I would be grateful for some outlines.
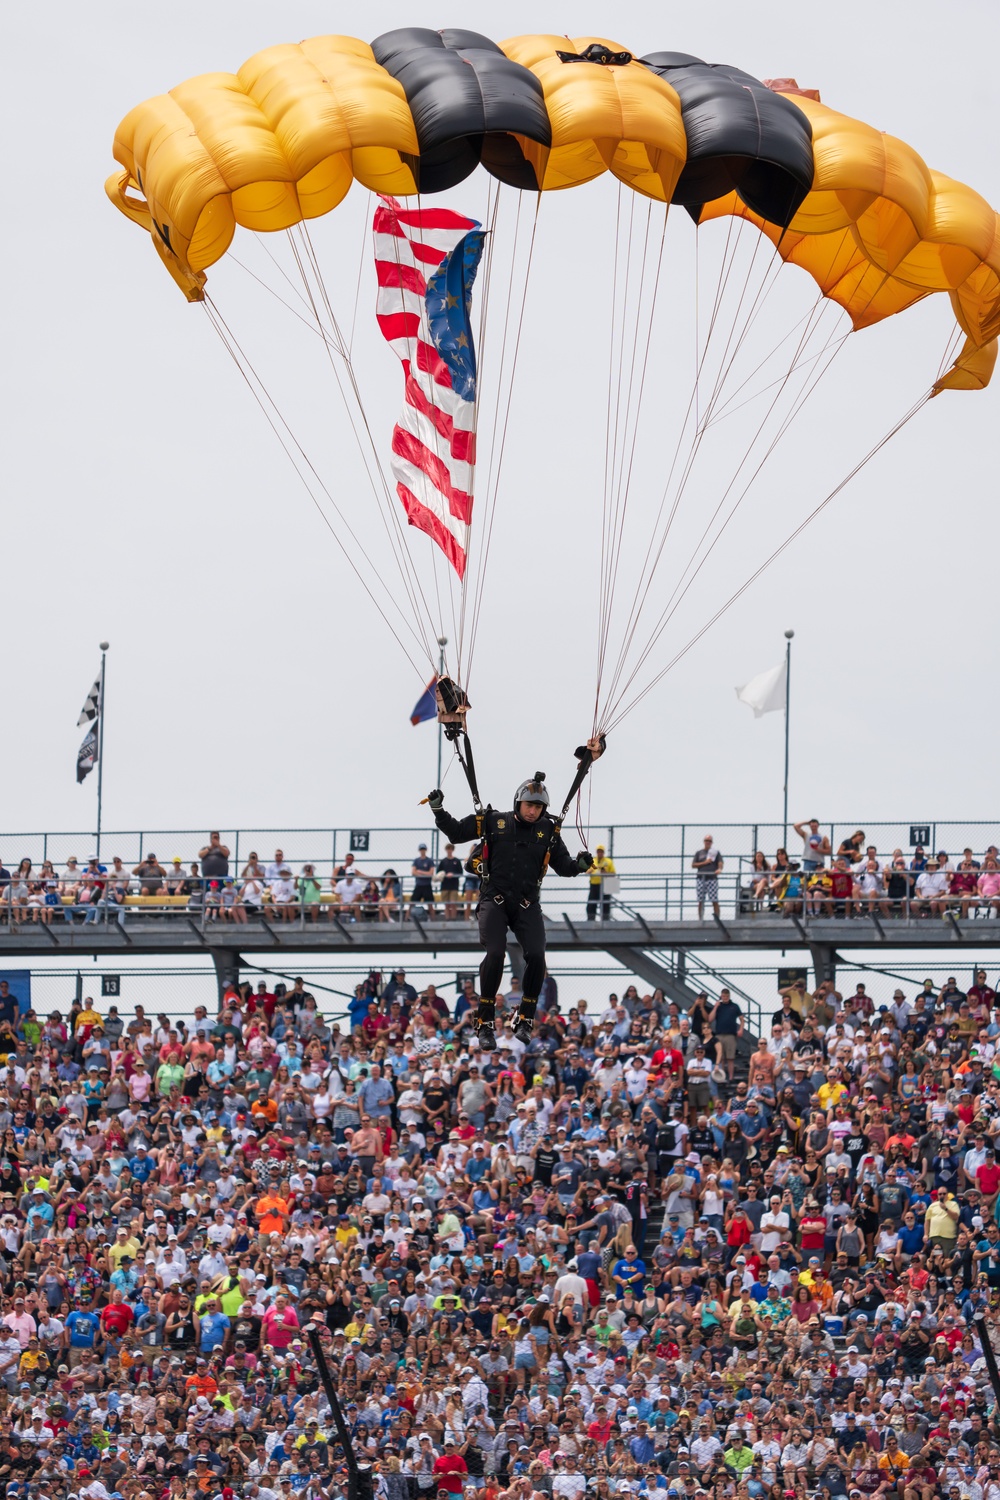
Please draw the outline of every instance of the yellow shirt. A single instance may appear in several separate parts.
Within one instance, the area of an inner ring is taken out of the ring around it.
[[[83,1028],[88,1026],[92,1027],[101,1023],[101,1018],[98,1012],[92,1008],[88,1008],[81,1012],[77,1018],[75,1025],[75,1032]]]
[[[107,1254],[109,1260],[113,1261],[115,1269],[118,1269],[119,1263],[123,1256],[130,1256],[135,1261],[141,1247],[138,1241],[130,1237],[126,1242],[122,1243],[116,1240],[108,1249]]]
[[[818,1091],[818,1097],[822,1109],[826,1110],[840,1101],[848,1092],[846,1087],[839,1082],[835,1083],[825,1082]]]
[[[605,874],[612,875],[616,873],[613,861],[604,855],[599,858],[595,858],[588,872],[591,884],[600,884],[600,877]]]
[[[946,1204],[956,1207],[954,1200],[946,1200],[945,1204],[935,1200],[927,1208],[925,1212],[924,1224],[925,1236],[929,1239],[935,1236],[948,1239],[956,1239],[960,1222],[947,1212]]]

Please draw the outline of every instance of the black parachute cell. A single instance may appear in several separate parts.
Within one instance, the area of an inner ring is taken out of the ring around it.
[[[813,185],[812,131],[808,118],[787,96],[773,92],[757,79],[737,68],[709,63],[681,52],[659,52],[642,57],[642,63],[670,83],[679,96],[687,142],[687,159],[672,200],[687,207],[696,221],[704,204],[735,190],[747,207],[771,222],[786,228]]]
[[[541,84],[531,71],[507,58],[491,40],[477,33],[456,28],[438,32],[422,28],[403,28],[380,35],[371,45],[376,61],[402,85],[411,112],[419,143],[418,186],[422,193],[444,192],[471,174],[481,162],[497,178],[521,189],[535,189],[539,184],[515,137],[521,135],[544,147],[551,145],[551,132]]]

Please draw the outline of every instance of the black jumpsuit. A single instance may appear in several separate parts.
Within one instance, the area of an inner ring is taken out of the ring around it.
[[[486,867],[478,909],[479,933],[485,952],[480,968],[480,991],[483,1001],[494,1002],[503,972],[508,928],[520,943],[526,962],[521,987],[526,1002],[536,1003],[545,973],[545,931],[538,897],[547,855],[552,869],[560,876],[571,877],[580,873],[578,862],[566,848],[552,818],[545,812],[535,824],[524,823],[514,812],[498,812],[488,808],[483,819]],[[435,822],[451,843],[458,844],[476,839],[478,831],[475,813],[458,820],[442,809],[435,813]]]

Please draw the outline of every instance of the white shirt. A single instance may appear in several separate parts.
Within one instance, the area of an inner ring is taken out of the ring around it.
[[[575,1304],[579,1306],[586,1306],[589,1293],[586,1281],[578,1273],[569,1271],[565,1273],[557,1279],[554,1290],[554,1300],[559,1304],[566,1295],[572,1295]]]
[[[767,1253],[777,1249],[778,1245],[786,1238],[790,1225],[789,1215],[780,1209],[767,1209],[761,1217],[761,1251]]]
[[[586,1476],[578,1470],[573,1473],[566,1472],[557,1474],[552,1481],[552,1491],[554,1495],[565,1496],[570,1500],[576,1500],[585,1493],[587,1485]]]

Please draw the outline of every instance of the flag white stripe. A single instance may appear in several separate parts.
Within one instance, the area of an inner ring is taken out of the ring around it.
[[[405,404],[396,425],[409,431],[432,452],[440,454],[446,463],[451,476],[453,487],[471,495],[473,491],[474,477],[474,466],[442,451],[442,447],[447,451],[447,441],[429,419],[410,405]]]
[[[408,488],[426,508],[434,514],[464,550],[466,528],[460,520],[452,515],[446,499],[423,471],[408,460],[393,453],[391,463],[394,476]]]
[[[405,288],[380,286],[377,290],[376,307],[376,314],[392,314],[400,312],[408,312],[422,315],[425,306],[424,298],[415,292]],[[394,340],[393,343],[408,343],[408,340]]]

